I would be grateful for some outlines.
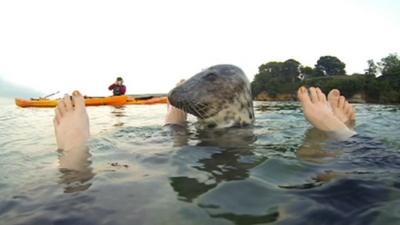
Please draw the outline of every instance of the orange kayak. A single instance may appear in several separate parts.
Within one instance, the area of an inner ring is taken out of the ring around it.
[[[139,98],[129,97],[126,103],[124,104],[131,105],[140,105],[157,104],[166,104],[168,101],[167,97],[163,96],[164,97],[159,97],[143,98]]]
[[[125,96],[121,96],[99,97],[85,97],[85,102],[86,106],[95,106],[106,105],[119,106],[123,105],[127,102],[128,98],[128,96],[124,95]],[[16,98],[15,101],[16,105],[22,107],[56,107],[60,99],[24,99]]]

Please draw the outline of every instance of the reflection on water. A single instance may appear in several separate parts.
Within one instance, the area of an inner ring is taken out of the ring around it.
[[[59,150],[59,170],[61,174],[60,177],[60,183],[65,185],[64,190],[65,193],[70,193],[84,191],[88,189],[91,185],[91,181],[95,175],[91,166],[92,163],[90,159],[91,155],[90,153],[90,149],[87,147],[82,149],[73,149],[68,152],[62,151],[64,150]],[[116,107],[110,112],[115,118],[113,126],[116,127],[122,127],[124,124],[120,117],[126,117],[125,111],[125,107],[124,106],[120,107]],[[111,163],[112,166],[119,165],[116,163]]]
[[[192,202],[196,198],[212,189],[222,182],[246,179],[249,175],[249,170],[259,164],[259,160],[250,160],[254,156],[252,144],[256,139],[252,128],[231,128],[233,129],[216,130],[200,130],[195,136],[198,141],[196,145],[197,149],[187,148],[184,147],[181,151],[207,151],[212,153],[206,158],[202,158],[195,162],[193,168],[208,175],[208,179],[204,180],[200,180],[189,177],[170,177],[171,185],[178,195],[180,200]]]
[[[125,124],[124,123],[120,118],[122,117],[126,117],[125,110],[125,106],[120,106],[122,107],[117,107],[111,112],[116,118],[114,122],[113,126],[117,127],[121,127]]]
[[[84,191],[90,187],[92,178],[96,175],[92,171],[90,159],[91,155],[88,148],[84,148],[82,149],[73,149],[69,151],[77,151],[75,152],[66,152],[62,150],[59,150],[59,170],[61,174],[60,177],[60,183],[65,185],[64,190],[65,193],[71,193],[75,192]]]
[[[190,116],[187,129],[171,132],[162,127],[166,105],[114,107],[88,107],[93,138],[87,148],[77,150],[78,154],[56,151],[51,120],[54,111],[50,109],[18,109],[11,103],[3,104],[0,113],[0,131],[0,144],[0,224],[127,224],[134,220],[136,224],[338,224],[397,224],[400,219],[400,142],[398,138],[400,106],[356,105],[358,120],[355,128],[360,135],[346,142],[330,142],[319,132],[311,129],[304,119],[297,103],[256,102],[256,124],[251,128],[214,131],[210,130],[197,131],[194,127],[194,118]]]

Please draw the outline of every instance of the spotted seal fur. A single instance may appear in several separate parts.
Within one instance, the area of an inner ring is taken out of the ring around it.
[[[250,84],[246,76],[242,70],[236,66],[232,65],[215,65],[195,75],[185,82],[171,90],[168,95],[168,99],[170,104],[191,114],[198,118],[198,123],[201,127],[214,128],[241,127],[253,124],[255,119]]]

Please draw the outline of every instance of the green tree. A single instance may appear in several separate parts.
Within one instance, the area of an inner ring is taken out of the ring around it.
[[[351,76],[344,75],[340,76],[328,76],[311,78],[303,81],[303,84],[308,87],[313,86],[321,88],[323,92],[327,93],[331,90],[336,88],[340,90],[341,94],[348,98],[352,97],[354,94],[361,93],[364,86],[365,78],[366,76],[361,75],[357,75]]]
[[[274,80],[278,79],[280,74],[281,74],[282,63],[280,62],[269,62],[260,66],[259,67],[259,73],[255,75],[255,78],[251,85],[253,95],[256,96],[263,91],[273,91],[274,85],[270,85],[274,82]]]
[[[288,82],[294,83],[298,78],[297,78],[300,73],[299,68],[300,70],[300,63],[297,61],[293,59],[289,59],[282,63],[281,68],[282,75],[284,80]]]
[[[279,76],[282,72],[282,62],[279,62],[273,61],[265,64],[263,64],[260,66],[259,67],[259,74],[263,74],[262,73],[269,75],[275,76]]]
[[[255,97],[265,90],[269,96],[276,96],[282,94],[295,96],[296,91],[300,85],[320,87],[326,93],[334,88],[338,88],[345,97],[350,98],[356,94],[360,94],[365,97],[367,102],[382,103],[400,103],[400,58],[395,54],[390,54],[377,63],[372,60],[367,60],[368,66],[364,74],[354,74],[350,76],[346,75],[344,70],[345,64],[335,57],[331,56],[322,56],[314,68],[301,66],[299,62],[293,59],[290,59],[283,62],[274,61],[263,64],[259,67],[259,71],[255,76],[255,80],[250,84]],[[300,73],[308,76],[302,81],[297,79]],[[382,72],[382,76],[376,77],[379,72]]]
[[[324,67],[316,65],[316,67],[312,69],[311,77],[322,77],[327,75],[327,74]]]
[[[334,56],[321,56],[317,62],[318,63],[314,66],[317,68],[322,71],[325,71],[327,75],[344,75],[346,74],[345,69],[345,63],[344,63]]]
[[[291,87],[299,84],[298,76],[300,72],[299,69],[301,65],[299,62],[293,59],[289,59],[284,62],[280,62],[274,61],[263,64],[259,67],[259,72],[255,76],[255,78],[251,85],[253,95],[256,96],[263,91],[266,91],[269,95],[273,96],[278,94],[290,92],[295,88]]]
[[[306,67],[301,67],[300,69],[302,74],[309,75],[311,75],[313,72],[313,68],[308,66],[304,66]]]
[[[382,75],[400,75],[400,60],[397,54],[388,54],[390,55],[380,60],[382,61],[377,64],[381,67]]]
[[[365,75],[367,75],[371,76],[376,77],[378,71],[378,67],[375,63],[373,59],[371,59],[367,61],[368,67],[369,68],[365,69]]]

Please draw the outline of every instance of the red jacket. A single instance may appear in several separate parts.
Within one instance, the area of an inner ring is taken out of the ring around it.
[[[113,84],[109,86],[109,90],[113,90],[113,94],[116,95],[124,95],[126,91],[126,86],[124,85],[119,85]]]

